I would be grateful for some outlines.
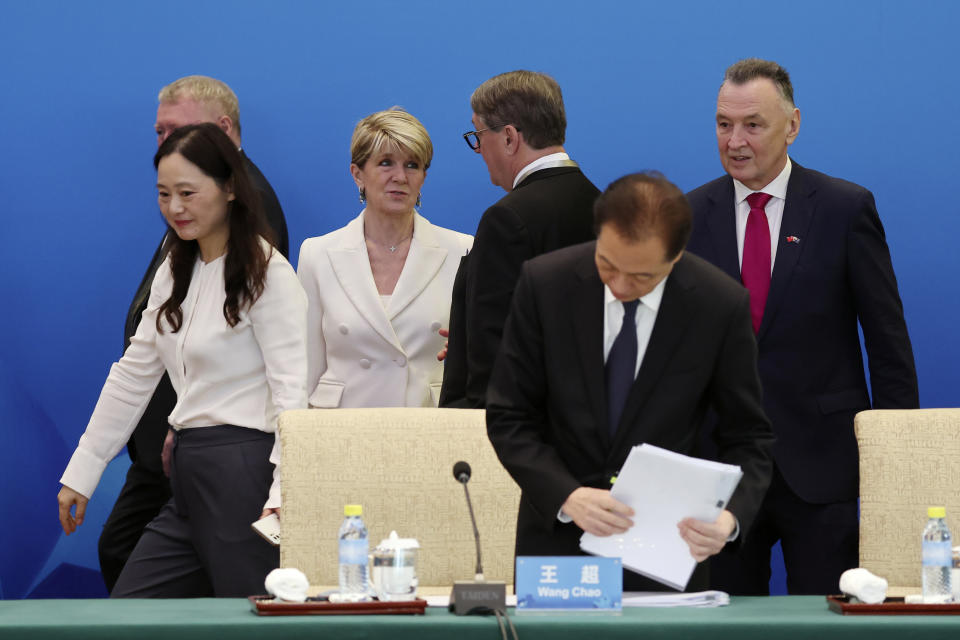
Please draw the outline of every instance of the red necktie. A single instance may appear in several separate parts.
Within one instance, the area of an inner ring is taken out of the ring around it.
[[[750,194],[747,198],[750,209],[745,232],[741,271],[742,282],[750,293],[750,307],[753,327],[756,334],[759,330],[770,286],[771,268],[771,241],[768,221],[764,209],[771,196],[765,193],[758,192]]]

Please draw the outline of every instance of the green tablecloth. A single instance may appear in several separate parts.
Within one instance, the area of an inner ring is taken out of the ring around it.
[[[194,599],[190,600],[42,600],[0,601],[0,636],[3,640],[75,638],[141,640],[213,640],[217,638],[272,640],[292,638],[355,638],[486,639],[495,640],[501,636],[494,617],[456,617],[442,609],[428,609],[426,616],[317,616],[259,617],[252,612],[248,601],[240,599]],[[572,638],[651,640],[662,638],[757,639],[769,640],[849,638],[888,639],[940,638],[960,634],[960,616],[842,616],[829,611],[824,598],[791,596],[763,598],[735,597],[728,607],[709,609],[625,609],[622,615],[598,614],[531,614],[511,615],[521,639],[546,638],[553,640]]]

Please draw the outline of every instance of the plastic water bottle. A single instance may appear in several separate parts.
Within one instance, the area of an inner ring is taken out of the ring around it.
[[[368,597],[368,556],[369,546],[367,529],[361,517],[362,513],[362,505],[345,505],[344,510],[345,517],[339,529],[339,580],[340,594],[350,599],[363,599]]]
[[[929,519],[923,531],[922,546],[922,590],[924,603],[937,603],[948,602],[952,600],[951,578],[952,560],[952,537],[945,520],[945,507],[928,507],[928,514]]]

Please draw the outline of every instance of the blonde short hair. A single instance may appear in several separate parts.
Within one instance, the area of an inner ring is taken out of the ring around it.
[[[241,131],[238,100],[236,95],[226,83],[211,77],[199,75],[191,75],[179,79],[161,89],[158,96],[159,103],[174,103],[185,98],[192,99],[206,106],[212,107],[219,112],[218,115],[227,115],[231,120],[239,137]]]
[[[391,109],[374,113],[362,119],[355,127],[351,141],[351,162],[362,168],[369,158],[377,153],[385,151],[394,152],[403,151],[408,152],[420,163],[424,170],[428,169],[432,160],[433,148],[429,135],[420,121],[409,113],[398,107],[392,107]]]

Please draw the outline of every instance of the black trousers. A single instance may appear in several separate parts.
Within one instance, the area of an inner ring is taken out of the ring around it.
[[[177,431],[171,466],[171,485],[173,496],[143,533],[111,593],[111,597],[126,598],[243,597],[263,592],[265,575],[279,565],[279,550],[262,540],[250,526],[260,515],[268,494],[274,467],[268,460],[274,443],[274,435],[251,429],[226,425]]]
[[[121,572],[148,524],[157,516],[162,508],[170,499],[172,495],[168,478],[162,473],[147,468],[135,460],[128,470],[125,483],[105,524],[98,542],[98,552],[102,575],[108,591],[112,592]]]
[[[710,559],[710,588],[726,591],[732,595],[769,595],[771,547],[780,540],[787,574],[787,588],[790,595],[822,595],[839,593],[839,579],[843,571],[858,566],[859,536],[857,500],[825,504],[814,504],[803,501],[791,489],[775,466],[771,484],[760,511],[743,544],[735,551],[725,550]]]

